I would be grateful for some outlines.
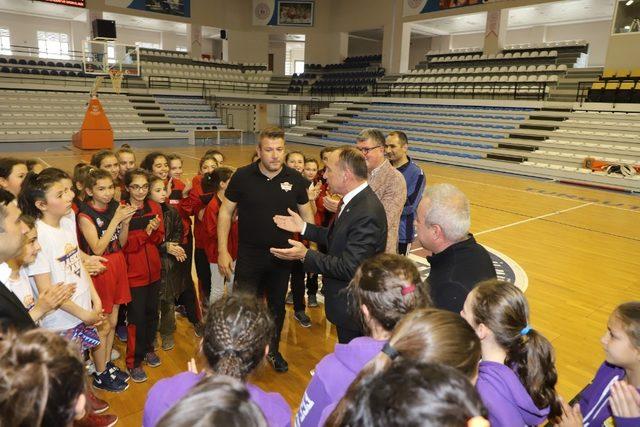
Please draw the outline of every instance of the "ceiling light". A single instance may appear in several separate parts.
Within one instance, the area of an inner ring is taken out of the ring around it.
[[[628,0],[625,5],[628,6],[632,5],[634,2],[634,0]]]

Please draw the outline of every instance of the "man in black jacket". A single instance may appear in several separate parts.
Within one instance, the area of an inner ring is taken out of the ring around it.
[[[290,239],[291,248],[271,248],[271,252],[278,258],[289,260],[303,260],[304,271],[322,274],[325,298],[325,312],[328,320],[336,325],[339,343],[347,343],[352,339],[362,335],[362,328],[349,309],[348,296],[345,289],[353,277],[359,265],[368,258],[376,254],[384,252],[386,244],[387,226],[385,211],[379,199],[367,184],[367,168],[364,156],[353,147],[342,147],[330,153],[326,167],[325,175],[331,192],[343,196],[335,216],[328,228],[304,222],[298,214],[290,210],[290,216],[275,216],[274,220],[278,227],[288,231],[300,233],[304,239],[314,241],[327,248],[327,254],[308,249],[301,243]]]
[[[477,243],[473,235],[469,233],[470,221],[470,208],[468,199],[461,191],[451,184],[438,184],[427,188],[417,210],[416,219],[416,232],[421,245],[432,254],[426,257],[431,267],[428,280],[434,305],[438,308],[460,313],[468,293],[481,281],[496,278],[496,273],[489,254],[485,248]]]

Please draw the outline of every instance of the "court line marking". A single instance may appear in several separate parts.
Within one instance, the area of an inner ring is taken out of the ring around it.
[[[47,167],[51,167],[51,164],[50,164],[43,159],[42,157],[38,157],[37,159],[41,162]]]
[[[514,222],[509,224],[474,233],[474,236],[477,236],[492,232],[493,232],[530,222],[546,218],[553,216],[570,211],[582,208],[591,205],[596,204],[592,202],[588,202],[580,205],[565,209],[548,213],[543,215],[538,216],[529,218],[519,221]]]
[[[452,180],[474,184],[482,185],[500,189],[503,190],[507,190],[519,192],[531,195],[536,195],[550,197],[559,199],[563,200],[574,201],[574,202],[579,200],[552,194],[539,193],[495,184],[484,183],[479,181],[475,181],[466,179],[447,176],[436,174],[427,174],[430,176],[446,179],[444,180]],[[638,210],[631,209],[617,206],[613,206],[600,202],[591,202],[589,203],[604,207],[620,210],[633,212],[637,213]]]

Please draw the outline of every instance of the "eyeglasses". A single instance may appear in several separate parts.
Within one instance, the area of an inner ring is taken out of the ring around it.
[[[130,185],[129,187],[131,191],[149,190],[149,184],[146,184],[141,186],[137,185]]]
[[[372,151],[378,148],[384,147],[381,145],[376,145],[378,146],[370,147],[357,147],[359,148],[357,149],[365,155],[369,154]]]

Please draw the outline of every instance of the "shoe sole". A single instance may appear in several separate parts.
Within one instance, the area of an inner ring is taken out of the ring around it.
[[[307,324],[305,324],[294,316],[295,320],[299,323],[299,325],[305,328],[309,328],[313,325],[311,323]]]
[[[125,391],[129,388],[129,384],[125,383],[127,385],[121,390],[116,390],[102,387],[102,386],[97,385],[94,383],[92,383],[92,386],[97,389],[113,393],[120,393]]]
[[[131,380],[136,383],[142,383],[147,381],[148,379],[149,378],[140,379],[136,379],[132,377],[131,376]]]
[[[118,422],[119,420],[116,416],[116,420],[114,420],[114,422],[106,426],[107,427],[112,427],[116,425]]]
[[[153,364],[150,363],[145,361],[145,364],[150,367],[153,368],[155,368],[161,366],[161,363]]]
[[[166,349],[163,345],[162,350],[166,352],[167,351],[169,351],[175,348],[175,345],[171,345],[170,347],[166,347]]]
[[[315,308],[319,307],[319,304],[308,304],[308,307],[313,308]]]

